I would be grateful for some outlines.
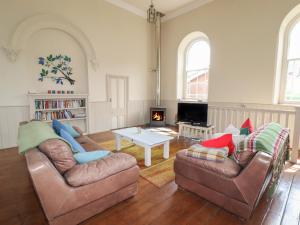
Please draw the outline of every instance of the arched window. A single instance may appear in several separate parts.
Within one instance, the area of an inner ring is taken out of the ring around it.
[[[286,102],[300,102],[300,21],[297,21],[297,22],[292,28],[289,34],[288,38],[287,49],[286,60],[284,66],[284,74],[281,75],[285,76],[285,82],[282,83],[282,85],[285,84],[283,88],[285,89],[284,92],[284,97],[283,101]]]
[[[277,73],[275,87],[275,94],[274,103],[285,103],[300,104],[300,5],[288,14],[281,25],[279,39],[278,55],[277,66]]]
[[[208,82],[209,78],[210,58],[210,45],[207,36],[200,32],[193,32],[185,37],[181,43],[178,50],[178,58],[177,91],[177,95],[179,99],[191,100],[195,100],[208,101]]]
[[[186,53],[185,72],[184,77],[185,84],[184,82],[185,98],[188,99],[193,99],[207,101],[208,95],[208,80],[210,61],[210,49],[209,45],[207,41],[201,39],[198,39],[189,44]]]

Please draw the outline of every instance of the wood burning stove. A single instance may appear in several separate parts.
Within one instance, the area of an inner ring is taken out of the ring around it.
[[[153,15],[153,11],[154,9],[152,5],[149,12],[148,10],[148,22],[155,24],[155,42],[156,48],[155,46],[156,56],[156,68],[152,71],[157,73],[156,74],[156,106],[150,108],[150,126],[165,126],[166,124],[166,108],[160,107],[161,99],[161,46],[161,19],[164,15],[163,14],[159,12],[155,12],[155,18],[149,16]]]
[[[166,124],[166,108],[160,107],[151,107],[150,110],[150,126],[165,126]]]

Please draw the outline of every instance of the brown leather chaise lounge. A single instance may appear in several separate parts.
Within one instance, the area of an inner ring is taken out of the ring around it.
[[[190,157],[185,155],[185,149],[177,153],[174,165],[175,175],[175,181],[181,189],[188,190],[229,211],[245,219],[249,218],[267,187],[272,177],[272,157],[266,153],[258,152],[255,155],[245,168],[242,169],[236,162],[228,158],[224,162],[220,163],[216,162],[203,160]],[[284,147],[283,151],[287,151],[287,143]],[[282,155],[284,158],[285,154]]]
[[[46,155],[37,149],[31,149],[25,153],[28,169],[35,189],[50,225],[72,225],[77,224],[90,217],[120,202],[133,196],[137,193],[137,184],[139,173],[139,169],[136,163],[136,159],[129,155],[122,153],[115,153],[101,160],[94,161],[85,165],[75,165],[67,174],[63,175],[55,168],[53,164]],[[86,136],[80,136],[77,140],[86,150],[98,150],[102,148]]]

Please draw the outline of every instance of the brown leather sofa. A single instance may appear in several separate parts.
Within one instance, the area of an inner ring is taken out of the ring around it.
[[[49,158],[43,153],[36,148],[26,152],[26,157],[28,169],[35,189],[50,225],[72,225],[77,224],[90,217],[120,202],[133,196],[137,193],[137,185],[139,174],[139,169],[136,163],[136,159],[129,155],[122,153],[114,153],[103,159],[91,162],[87,164],[76,165],[63,175],[57,170]],[[76,140],[88,150],[93,150],[102,148],[86,136],[81,136]]]
[[[174,168],[176,176],[175,180],[179,187],[179,188],[191,191],[213,203],[245,219],[249,218],[269,183],[272,176],[271,164],[272,159],[270,155],[258,151],[246,167],[242,169],[235,161],[228,158],[223,162],[207,161],[186,156],[185,149],[177,153],[174,165]]]

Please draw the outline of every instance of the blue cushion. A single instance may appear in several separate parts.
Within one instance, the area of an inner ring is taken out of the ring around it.
[[[52,126],[55,131],[59,136],[62,129],[66,131],[73,137],[79,137],[80,135],[72,126],[68,124],[64,124],[57,120],[53,120],[52,122]]]
[[[75,138],[80,136],[80,134],[74,129],[72,125],[68,124],[63,124],[64,128],[63,129],[68,132],[71,136]]]
[[[104,157],[105,157],[111,153],[110,151],[103,150],[99,150],[97,151],[93,151],[89,152],[79,153],[74,154],[74,157],[76,161],[80,164],[88,163],[88,162],[100,159]]]
[[[60,136],[68,142],[72,147],[73,152],[75,153],[82,152],[80,153],[86,152],[84,148],[71,136],[68,132],[62,129],[60,131]]]
[[[60,130],[63,129],[64,126],[63,125],[60,121],[56,120],[53,120],[52,122],[52,126],[55,132],[59,135],[60,135]]]

